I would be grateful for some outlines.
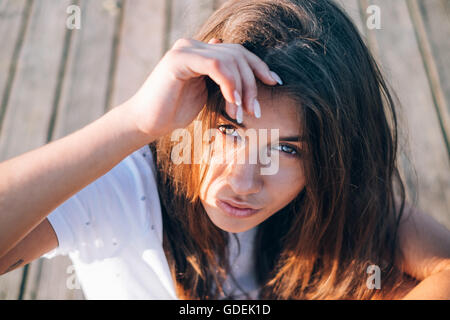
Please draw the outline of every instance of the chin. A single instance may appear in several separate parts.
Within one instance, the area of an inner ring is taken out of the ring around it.
[[[239,227],[227,225],[222,226],[218,225],[216,225],[216,226],[224,231],[231,233],[239,233],[247,231],[251,229],[256,226],[239,226]]]
[[[256,226],[260,223],[258,217],[254,216],[249,218],[236,218],[230,217],[223,213],[219,212],[219,209],[208,208],[206,211],[209,218],[215,226],[224,231],[232,233],[237,233],[244,232],[251,229]]]

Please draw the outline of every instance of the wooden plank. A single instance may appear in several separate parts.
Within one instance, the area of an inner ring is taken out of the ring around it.
[[[436,64],[440,79],[440,83],[445,95],[447,103],[447,112],[450,112],[450,66],[449,62],[450,44],[450,17],[450,2],[447,0],[429,0],[425,1],[415,1],[419,7],[428,39],[430,43],[433,56]]]
[[[28,20],[30,5],[24,0],[8,0],[0,2],[0,39],[2,39],[2,50],[0,50],[0,128],[8,100],[11,84],[15,74],[15,70],[18,54],[20,51],[24,34]]]
[[[7,275],[0,276],[0,300],[17,300],[20,293],[20,289],[22,278],[23,272],[23,268],[19,268],[6,274]]]
[[[0,39],[2,39],[2,49],[0,52],[0,128],[10,91],[10,86],[14,78],[17,56],[20,51],[28,17],[29,9],[25,0],[18,1],[14,0],[0,1]],[[0,300],[11,299],[17,299],[19,294],[23,270],[19,269],[0,277]]]
[[[23,45],[18,60],[15,77],[12,81],[10,95],[7,104],[0,137],[0,161],[13,157],[40,146],[46,143],[49,120],[52,112],[54,91],[57,83],[59,64],[62,52],[65,32],[65,21],[66,17],[65,10],[70,1],[62,1],[42,0],[34,2],[31,8],[30,17],[26,30]],[[5,299],[15,299],[19,298],[23,267],[0,278],[0,288]]]
[[[408,2],[409,8],[419,42],[429,81],[430,82],[434,100],[440,120],[442,129],[445,136],[448,150],[450,152],[449,142],[450,138],[450,65],[448,62],[448,55],[450,51],[450,42],[442,39],[450,39],[450,5],[449,1],[433,0],[426,1],[410,0]]]
[[[61,102],[57,114],[53,139],[58,139],[81,128],[102,116],[105,111],[105,105],[109,82],[109,75],[113,46],[114,34],[120,11],[120,7],[113,8],[105,5],[109,2],[84,0],[80,3],[82,18],[80,30],[74,30],[73,39],[73,46],[69,52],[67,66],[67,71],[61,95]]]
[[[73,288],[75,273],[72,262],[67,256],[58,256],[49,260],[42,258],[31,263],[29,268],[28,277],[25,288],[23,299],[30,300],[81,300],[85,299],[82,290],[77,287]],[[68,282],[70,286],[67,285]]]
[[[419,207],[436,218],[440,222],[450,228],[450,218],[448,214],[448,208],[450,208],[450,171],[446,147],[437,117],[429,84],[407,5],[404,0],[390,1],[372,0],[371,3],[380,6],[382,17],[382,29],[369,31],[374,33],[379,47],[379,54],[383,70],[400,99],[402,106],[399,112],[400,126],[406,126],[411,161],[415,168],[417,175],[417,189],[410,182],[414,181],[414,174],[408,169],[409,165],[402,154],[403,167],[405,171],[405,175],[412,198],[417,194],[417,203]]]
[[[47,130],[53,107],[54,92],[57,85],[59,66],[62,53],[65,34],[66,8],[69,3],[68,0],[55,2],[51,0],[43,0],[34,2],[24,44],[20,55],[15,78],[13,83],[0,138],[0,161],[20,154],[45,144],[47,140]]]
[[[212,13],[214,9],[214,2],[210,0],[172,0],[171,21],[168,42],[169,49],[177,39],[185,37],[193,37],[196,32]]]
[[[118,64],[114,80],[114,85],[110,108],[124,102],[134,94],[143,83],[166,50],[170,48],[177,39],[183,37],[192,37],[195,31],[212,12],[214,4],[211,0],[174,0],[170,1],[158,0],[152,1],[137,0],[125,3],[122,29],[118,57]],[[151,34],[147,30],[152,30]]]
[[[99,118],[103,113],[108,90],[110,68],[112,55],[114,35],[120,11],[119,7],[107,6],[108,2],[82,0],[80,4],[81,12],[81,29],[73,31],[71,48],[68,52],[67,65],[61,95],[61,99],[57,114],[55,128],[52,140],[61,138],[81,128]],[[24,299],[85,299],[81,289],[68,288],[66,283],[73,275],[68,268],[72,263],[68,257],[57,257],[50,260],[43,258],[31,263]]]
[[[116,106],[130,98],[141,86],[161,58],[164,52],[164,48],[166,28],[166,11],[168,7],[168,1],[164,0],[134,0],[125,2],[118,51],[118,58],[116,71],[114,77],[114,82],[111,101],[109,108]]]

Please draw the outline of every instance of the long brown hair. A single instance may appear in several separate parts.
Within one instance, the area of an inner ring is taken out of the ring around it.
[[[394,292],[401,282],[402,273],[396,268],[398,227],[405,205],[405,190],[397,168],[397,122],[394,99],[377,65],[352,22],[340,7],[331,0],[240,0],[227,2],[209,18],[195,38],[202,41],[218,38],[227,43],[239,43],[263,59],[283,80],[284,84],[273,90],[276,94],[286,94],[298,101],[308,152],[305,161],[306,187],[294,200],[258,226],[254,251],[257,267],[256,274],[260,289],[260,298],[279,299],[363,299],[376,298],[379,291],[367,288],[367,266],[374,265],[380,266],[383,293]],[[164,247],[176,285],[177,295],[181,298],[199,299],[218,298],[222,292],[222,284],[229,271],[227,244],[228,235],[210,221],[199,199],[199,192],[207,167],[196,164],[173,164],[170,156],[173,143],[167,135],[151,144],[157,168],[159,189],[163,212]],[[207,127],[213,126],[217,115],[223,108],[224,102],[216,85],[207,78],[208,102],[198,117]]]

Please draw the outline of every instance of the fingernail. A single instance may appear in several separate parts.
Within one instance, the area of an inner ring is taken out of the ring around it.
[[[240,125],[243,121],[243,111],[242,106],[241,104],[237,104],[237,111],[236,116],[236,120]]]
[[[284,84],[283,83],[283,81],[281,79],[275,72],[271,71],[270,72],[270,73],[273,79],[280,85]]]
[[[242,101],[240,96],[238,92],[235,89],[234,93],[235,103],[237,105],[242,105]]]
[[[261,112],[260,105],[257,99],[255,99],[254,102],[254,114],[256,118],[260,118],[261,116]]]

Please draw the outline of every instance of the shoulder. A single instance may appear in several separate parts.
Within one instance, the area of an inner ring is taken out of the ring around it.
[[[400,258],[398,263],[403,271],[417,279],[421,280],[431,275],[444,269],[450,268],[450,231],[447,227],[440,223],[430,214],[414,206],[407,205],[399,227],[399,248],[401,253]]]
[[[108,177],[118,179],[122,182],[128,183],[140,184],[141,180],[150,178],[155,179],[156,174],[155,167],[152,154],[148,145],[146,145],[129,155],[120,162],[104,176]]]
[[[101,203],[104,201],[98,201],[97,205],[101,206],[98,212],[107,211],[113,213],[116,218],[115,222],[123,228],[123,223],[134,228],[145,230],[152,222],[152,215],[156,215],[160,212],[159,203],[159,197],[157,188],[155,166],[153,160],[152,154],[147,144],[125,158],[115,167],[106,174],[98,183],[96,187],[102,189],[101,199],[108,203]]]
[[[81,190],[63,203],[48,216],[49,221],[56,232],[61,252],[72,252],[78,250],[85,259],[112,256],[117,250],[130,243],[135,243],[146,236],[151,230],[156,231],[158,235],[162,234],[161,212],[152,156],[148,146],[144,146],[126,157],[108,172]],[[121,244],[120,248],[117,243]]]

